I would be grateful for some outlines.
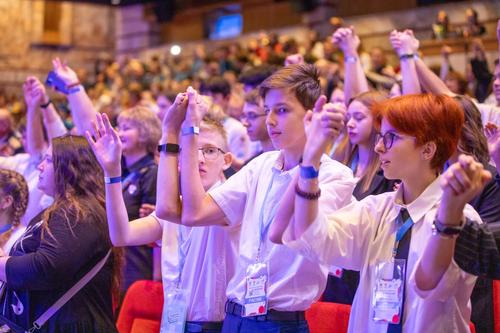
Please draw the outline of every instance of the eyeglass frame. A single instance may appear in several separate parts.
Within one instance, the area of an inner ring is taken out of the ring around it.
[[[394,138],[411,138],[416,139],[416,137],[412,136],[399,134],[392,131],[389,131],[382,135],[382,133],[377,131],[375,139],[375,144],[378,144],[380,141],[381,138],[385,150],[387,150],[391,149],[394,143]],[[388,139],[386,139],[386,137],[389,133],[391,135],[390,143],[391,144],[387,145]]]
[[[198,151],[201,152],[205,160],[207,160],[212,161],[216,159],[215,155],[214,154],[214,158],[207,158],[204,151],[202,150],[211,148],[212,149],[216,149],[216,150],[224,155],[226,152],[220,148],[215,146],[206,146],[198,148]]]
[[[265,113],[256,113],[252,112],[248,114],[250,114],[253,116],[249,117],[244,114],[244,113],[240,116],[240,120],[243,121],[253,121],[263,116],[267,116],[267,114]]]

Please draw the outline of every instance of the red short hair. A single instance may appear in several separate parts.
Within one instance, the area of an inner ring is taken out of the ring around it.
[[[383,117],[396,129],[402,133],[415,137],[417,146],[431,141],[435,142],[437,147],[436,153],[431,162],[431,167],[440,170],[455,151],[459,141],[464,120],[464,114],[459,104],[451,97],[444,95],[422,94],[418,95],[409,95],[393,98],[374,106],[372,110],[375,115],[375,127],[379,129]]]

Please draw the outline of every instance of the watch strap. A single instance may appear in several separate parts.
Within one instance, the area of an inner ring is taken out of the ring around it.
[[[109,184],[120,183],[122,181],[122,177],[120,176],[116,176],[118,177],[104,177],[104,180],[105,184]]]
[[[176,154],[180,152],[180,146],[177,144],[169,143],[165,143],[167,144],[162,144],[158,145],[158,152],[160,152],[171,153]]]

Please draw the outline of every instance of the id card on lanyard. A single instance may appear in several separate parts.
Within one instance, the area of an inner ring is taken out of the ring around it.
[[[280,196],[275,193],[270,197],[270,193],[272,189],[277,177],[287,177],[279,180],[289,184],[289,175],[280,175],[273,169],[273,174],[265,195],[259,217],[259,243],[256,255],[255,263],[248,265],[246,272],[246,291],[243,303],[244,312],[242,316],[246,317],[250,316],[265,315],[268,311],[269,273],[269,262],[261,259],[261,250],[264,245],[268,231],[277,211]],[[282,187],[278,186],[274,192]],[[266,217],[264,212],[268,212]]]
[[[391,260],[378,263],[375,268],[375,284],[372,290],[371,300],[372,306],[372,320],[376,322],[383,323],[398,324],[402,321],[405,286],[406,266],[406,259],[395,259],[399,243],[410,229],[413,225],[413,221],[409,217],[400,227],[396,235],[396,241],[394,246]]]
[[[182,277],[182,272],[186,258],[186,252],[183,248],[184,242],[181,227],[178,231],[179,239],[178,243],[179,255],[179,273],[177,281],[173,284],[164,288],[164,304],[161,324],[160,333],[183,333],[184,331],[187,314],[189,295],[190,295],[189,290],[181,289],[180,285]]]

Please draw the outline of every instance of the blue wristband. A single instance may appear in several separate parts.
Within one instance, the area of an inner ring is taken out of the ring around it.
[[[106,185],[107,184],[120,183],[122,181],[122,177],[120,176],[116,177],[104,177],[104,181]]]
[[[319,170],[316,170],[314,167],[310,166],[304,166],[300,165],[300,176],[303,178],[307,179],[311,179],[318,178],[319,174]]]
[[[192,126],[194,127],[185,127],[181,129],[181,132],[182,136],[191,135],[199,135],[200,131],[200,128],[198,127]]]
[[[357,58],[356,56],[345,56],[344,61],[346,63],[356,63],[358,59]]]

